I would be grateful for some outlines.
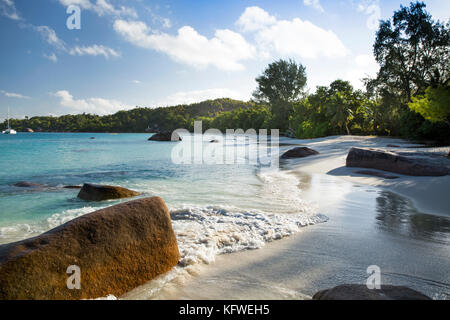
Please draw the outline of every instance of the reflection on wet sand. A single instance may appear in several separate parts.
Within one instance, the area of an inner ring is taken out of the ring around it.
[[[377,214],[376,218],[378,227],[383,230],[416,239],[429,240],[445,244],[450,244],[450,218],[420,213],[412,207],[408,200],[391,192],[385,191],[380,191],[376,201],[376,208]]]

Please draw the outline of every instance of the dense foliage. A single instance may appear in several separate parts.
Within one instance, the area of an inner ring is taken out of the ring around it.
[[[145,132],[170,131],[180,128],[184,128],[192,130],[194,119],[198,119],[202,117],[213,118],[224,113],[236,110],[244,110],[254,107],[253,103],[244,102],[230,99],[215,99],[189,105],[180,105],[172,107],[150,108],[142,108],[138,107],[134,109],[126,111],[120,111],[112,115],[101,116],[89,114],[67,115],[57,117],[47,116],[43,116],[28,118],[22,120],[12,119],[11,126],[18,131],[25,131],[28,127],[35,131],[74,132]],[[6,128],[6,121],[2,126]]]
[[[374,45],[374,56],[380,67],[378,74],[374,79],[365,79],[367,92],[354,91],[348,82],[337,80],[328,87],[318,87],[315,93],[296,104],[290,118],[290,125],[298,137],[309,138],[333,134],[369,134],[399,136],[415,139],[430,139],[450,142],[450,113],[449,90],[450,68],[450,22],[443,23],[434,21],[429,13],[425,11],[425,3],[416,2],[407,7],[402,6],[390,20],[381,21]]]

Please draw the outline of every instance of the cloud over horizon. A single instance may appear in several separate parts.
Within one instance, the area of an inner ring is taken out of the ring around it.
[[[119,101],[95,97],[86,99],[76,99],[71,95],[69,91],[65,90],[60,90],[53,94],[56,97],[60,99],[60,105],[70,112],[87,113],[91,113],[99,115],[103,115],[112,114],[116,112],[121,110],[125,110],[133,108],[132,106],[123,103]]]

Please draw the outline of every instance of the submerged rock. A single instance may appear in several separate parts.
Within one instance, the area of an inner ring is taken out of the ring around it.
[[[281,157],[282,159],[301,158],[319,154],[320,153],[312,149],[305,147],[296,147],[298,148],[294,148],[284,153]]]
[[[448,160],[441,156],[442,161],[429,159],[423,157],[407,156],[400,155],[396,153],[388,151],[374,149],[352,148],[349,152],[346,161],[346,167],[356,167],[377,169],[412,176],[444,176],[450,174],[450,170],[449,163],[443,162]]]
[[[121,187],[117,186],[102,185],[90,184],[85,183],[78,194],[78,198],[85,200],[92,201],[101,201],[105,200],[125,198],[132,197],[139,195],[138,192]]]
[[[42,188],[43,186],[43,185],[36,183],[25,181],[21,181],[16,183],[12,186],[18,187],[25,188]]]
[[[152,136],[147,140],[152,141],[182,141],[182,139],[179,135],[178,133],[174,132],[173,133],[169,132],[160,132],[162,133],[157,133]]]
[[[313,297],[313,300],[431,300],[428,296],[407,287],[402,286],[382,285],[380,289],[368,289],[366,285],[352,284],[345,284],[329,289],[317,292]]]
[[[157,196],[123,203],[93,212],[70,221],[37,237],[0,246],[0,300],[23,299],[93,299],[111,294],[119,296],[169,270],[177,264],[180,256],[168,209],[163,200]],[[78,266],[80,271],[80,289],[68,289],[67,284],[69,276],[74,272],[66,273],[69,266]]]
[[[62,188],[67,189],[81,189],[82,187],[83,186],[68,185],[69,186],[65,186]]]

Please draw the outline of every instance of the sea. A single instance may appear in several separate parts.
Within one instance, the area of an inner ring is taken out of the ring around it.
[[[261,147],[256,137],[239,140],[234,137],[222,137],[200,136],[200,143],[204,153],[220,150],[220,155],[235,154],[233,161],[199,161],[192,156],[192,161],[181,162],[173,157],[176,148],[193,146],[193,136],[185,136],[182,142],[147,141],[151,134],[65,133],[19,133],[15,135],[0,135],[0,243],[7,243],[35,236],[77,217],[130,199],[99,202],[89,202],[76,198],[79,190],[63,188],[67,186],[79,186],[85,183],[116,185],[140,192],[142,197],[158,196],[163,198],[170,210],[182,257],[181,264],[211,263],[218,254],[262,247],[267,242],[288,236],[309,225],[327,221],[327,217],[315,210],[314,206],[302,200],[297,187],[297,179],[262,161],[250,161],[249,154],[254,147],[271,149],[271,142]],[[31,187],[20,186],[24,182],[29,183]],[[269,150],[265,157],[274,157]],[[239,149],[247,152],[239,154]]]

